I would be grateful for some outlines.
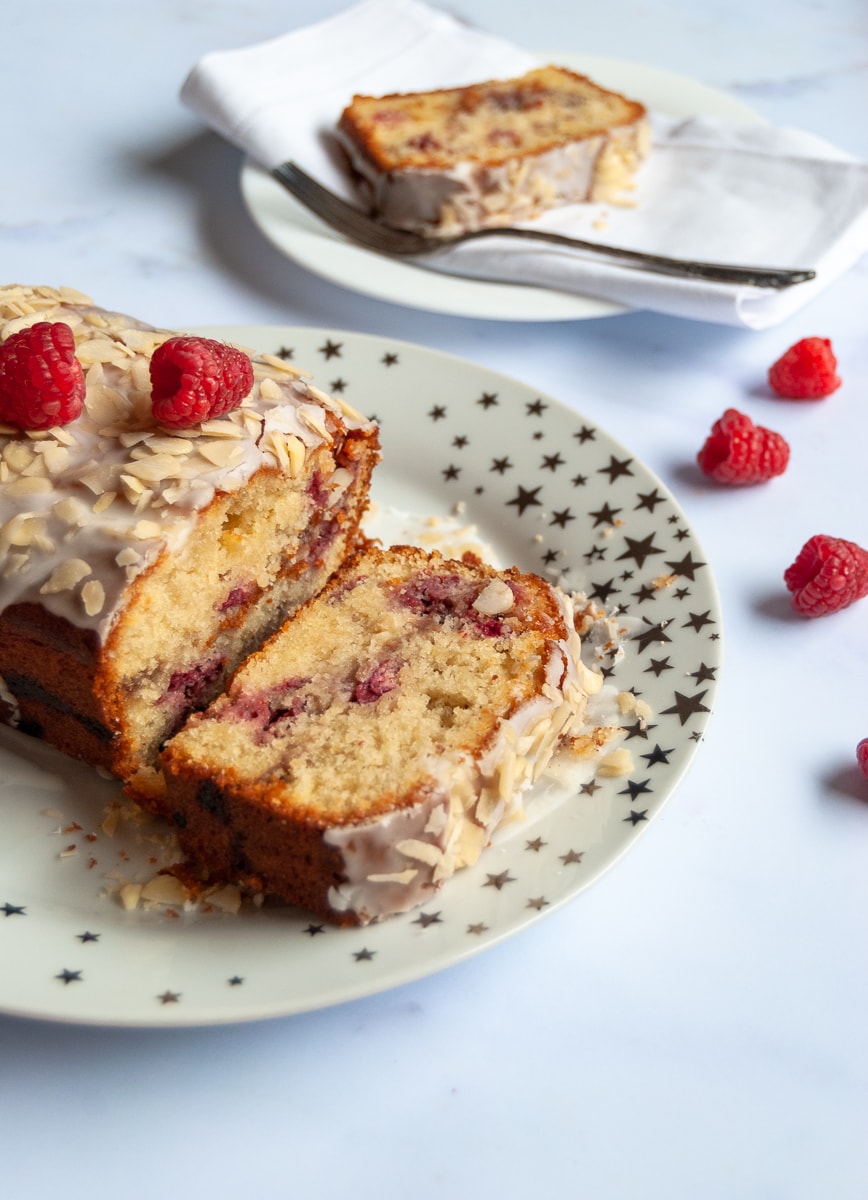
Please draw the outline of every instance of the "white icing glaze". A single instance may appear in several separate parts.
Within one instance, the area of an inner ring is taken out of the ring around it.
[[[128,584],[165,550],[178,549],[191,534],[199,513],[218,494],[239,490],[259,468],[271,465],[296,475],[309,450],[330,439],[324,420],[329,409],[352,430],[368,425],[354,410],[314,389],[281,360],[249,351],[256,377],[252,391],[237,410],[188,430],[167,430],[156,425],[150,413],[149,359],[154,347],[174,334],[95,307],[88,298],[66,289],[11,286],[0,288],[0,341],[36,321],[63,321],[72,328],[87,384],[85,410],[75,422],[48,431],[27,432],[0,425],[0,609],[29,599],[80,627],[94,629],[103,640],[121,608]]]

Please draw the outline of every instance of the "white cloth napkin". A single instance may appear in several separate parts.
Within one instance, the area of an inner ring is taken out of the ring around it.
[[[688,318],[762,329],[782,322],[842,274],[868,249],[868,167],[810,134],[757,124],[738,126],[700,117],[687,120],[652,114],[655,141],[630,207],[575,205],[550,211],[532,223],[589,240],[691,259],[816,270],[817,279],[780,292],[659,276],[532,243],[499,238],[463,245],[438,258],[436,268],[452,273],[543,286]],[[257,45],[207,55],[189,72],[180,98],[212,127],[268,169],[290,158],[345,198],[353,199],[352,183],[332,134],[339,115],[354,93],[373,95],[457,85],[517,75],[538,64],[537,57],[416,0],[365,0],[333,17]]]

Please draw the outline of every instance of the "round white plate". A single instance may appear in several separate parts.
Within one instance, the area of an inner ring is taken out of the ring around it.
[[[158,848],[127,824],[111,839],[100,829],[106,805],[121,795],[118,786],[24,735],[0,727],[0,1008],[3,1012],[58,1020],[134,1026],[201,1025],[290,1014],[360,997],[427,975],[491,946],[573,898],[625,852],[659,811],[696,751],[709,716],[721,658],[719,606],[710,567],[687,521],[665,486],[630,452],[587,419],[519,382],[457,358],[390,339],[324,329],[232,327],[204,332],[292,359],[313,371],[316,382],[382,422],[383,460],[374,477],[377,508],[446,519],[457,510],[502,561],[583,586],[608,606],[622,606],[636,630],[610,682],[640,695],[654,711],[647,728],[625,717],[632,771],[582,787],[547,784],[528,800],[526,821],[503,829],[475,867],[460,873],[424,908],[367,928],[340,930],[284,907],[243,910],[239,915],[169,910],[125,911],[110,890],[113,883],[149,880]]]
[[[459,278],[380,256],[347,242],[296,201],[262,168],[248,159],[241,169],[241,190],[248,209],[256,225],[283,254],[320,277],[357,292],[410,307],[453,315],[504,320],[537,321],[598,318],[623,312],[622,306],[610,302],[542,288]],[[762,123],[762,118],[736,98],[689,78],[639,64],[597,56],[555,53],[539,57],[590,75],[597,83],[642,101],[650,111],[677,116],[700,115],[750,123]]]

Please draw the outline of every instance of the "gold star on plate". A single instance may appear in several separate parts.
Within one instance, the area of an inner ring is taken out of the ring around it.
[[[422,912],[412,923],[418,924],[425,928],[433,924],[442,923],[440,911],[433,913],[428,913]]]
[[[354,953],[353,957],[357,962],[364,961],[372,961],[376,952],[366,948]]]
[[[540,911],[550,903],[542,896],[539,897],[530,899],[529,898],[527,907]]]
[[[570,849],[565,855],[561,855],[560,860],[566,865],[577,864],[581,862],[584,852],[578,852],[572,849]]]
[[[479,936],[488,930],[488,926],[481,922],[479,923],[468,925],[467,930],[468,934]]]
[[[514,877],[510,876],[508,869],[496,874],[487,874],[486,883],[482,886],[486,887],[491,886],[500,891],[507,883],[515,881]]]
[[[542,847],[547,844],[540,836],[526,842],[526,849],[536,852],[539,852]]]
[[[157,998],[163,1005],[179,1003],[181,994],[167,989],[165,992],[157,996]]]

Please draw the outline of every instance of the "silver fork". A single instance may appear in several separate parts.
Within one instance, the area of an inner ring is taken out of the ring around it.
[[[743,284],[763,288],[781,289],[814,279],[814,270],[743,266],[691,261],[585,241],[545,230],[509,227],[486,228],[448,237],[433,237],[393,228],[368,216],[321,185],[293,162],[287,161],[273,169],[272,176],[297,199],[325,223],[354,242],[374,251],[397,258],[430,256],[464,242],[494,236],[516,238],[550,243],[595,256],[616,260],[626,266],[655,273],[726,283]]]

